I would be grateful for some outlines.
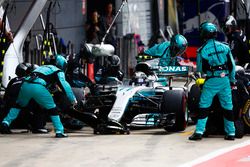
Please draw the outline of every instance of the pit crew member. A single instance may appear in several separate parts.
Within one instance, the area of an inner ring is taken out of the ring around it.
[[[238,27],[236,19],[231,15],[229,15],[226,19],[225,24],[224,31],[227,36],[229,45],[230,45],[231,51],[236,63],[237,64],[241,66],[245,66],[245,64],[250,62],[250,57],[247,44],[247,39],[245,33]]]
[[[157,44],[147,50],[144,51],[144,54],[147,55],[154,57],[160,57],[159,66],[180,65],[179,64],[177,60],[177,56],[180,56],[186,51],[188,43],[186,39],[183,35],[177,34],[171,38],[170,42],[168,41],[162,42],[164,43]]]
[[[215,39],[217,35],[217,28],[213,23],[205,22],[200,25],[200,37],[204,42],[203,46],[198,49],[197,54],[197,72],[200,72],[206,74],[206,80],[203,86],[200,99],[199,106],[199,117],[198,121],[196,125],[196,129],[192,136],[189,137],[189,140],[201,140],[204,133],[209,112],[209,107],[211,106],[214,96],[217,94],[223,111],[224,119],[224,129],[226,133],[224,140],[234,140],[235,136],[235,129],[233,117],[233,113],[232,96],[230,82],[233,86],[235,83],[235,63],[229,47],[229,46],[220,42]]]
[[[77,102],[75,97],[68,82],[65,80],[65,76],[64,72],[66,69],[67,61],[64,57],[60,55],[56,55],[54,61],[54,65],[44,65],[39,67],[35,70],[27,77],[25,78],[20,90],[16,103],[15,107],[11,108],[8,114],[4,119],[1,124],[0,129],[1,133],[11,133],[9,126],[14,119],[16,119],[22,107],[27,106],[30,100],[33,99],[43,108],[47,110],[50,115],[53,125],[55,129],[55,137],[60,138],[68,136],[64,133],[64,128],[62,124],[57,110],[56,105],[51,94],[49,88],[56,85],[66,93],[67,97],[74,106]]]

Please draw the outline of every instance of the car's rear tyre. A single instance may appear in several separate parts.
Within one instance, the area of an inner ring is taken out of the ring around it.
[[[173,132],[182,131],[186,129],[188,120],[188,116],[187,103],[187,99],[185,94],[184,91],[180,90],[169,90],[165,92],[164,93],[162,98],[161,107],[161,112],[165,115],[168,120],[169,118],[167,117],[173,118],[172,121],[166,121],[165,125],[163,125],[164,129],[169,132]],[[170,125],[167,123],[171,122],[171,124]]]
[[[235,137],[238,138],[242,138],[245,134],[244,123],[242,119],[239,119],[234,122],[235,126]]]
[[[195,85],[192,85],[190,90],[188,94],[188,106],[190,117],[194,124],[196,124],[198,119],[199,107],[199,103],[200,99],[201,91],[200,87],[198,85],[194,84]]]

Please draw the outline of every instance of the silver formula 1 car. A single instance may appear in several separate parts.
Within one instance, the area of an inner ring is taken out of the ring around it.
[[[112,122],[112,126],[107,125],[111,129],[117,129],[115,122],[119,125],[119,130],[123,129],[124,131],[128,131],[128,127],[163,127],[166,131],[173,132],[185,130],[188,120],[187,100],[188,90],[188,86],[191,81],[188,76],[190,68],[186,66],[174,66],[158,67],[158,59],[154,59],[149,61],[137,64],[134,75],[131,80],[122,84],[111,84],[99,85],[97,95],[87,97],[87,101],[85,105],[85,111],[93,111],[104,122]],[[178,78],[185,81],[182,86],[173,84],[173,82]],[[98,134],[98,128],[94,131]]]

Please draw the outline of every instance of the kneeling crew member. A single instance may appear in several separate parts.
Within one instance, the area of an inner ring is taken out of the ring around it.
[[[50,117],[52,121],[53,125],[55,129],[56,137],[60,138],[68,136],[64,133],[64,128],[60,120],[57,110],[56,105],[50,92],[48,91],[51,86],[57,85],[66,93],[67,97],[73,106],[77,103],[74,95],[70,86],[66,80],[65,81],[65,76],[64,71],[67,65],[67,60],[61,55],[55,56],[54,65],[47,65],[41,66],[34,70],[29,76],[25,78],[20,90],[16,103],[16,107],[10,109],[9,113],[4,119],[1,124],[0,129],[1,133],[11,133],[9,126],[14,119],[16,119],[21,109],[22,108],[27,106],[31,99],[34,99],[41,107],[46,109],[51,116]]]

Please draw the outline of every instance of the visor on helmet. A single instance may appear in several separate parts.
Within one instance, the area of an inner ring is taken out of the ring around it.
[[[186,38],[183,36],[179,34],[176,35],[171,38],[170,48],[170,52],[172,57],[179,56],[180,56],[184,53],[187,48],[187,43],[188,45]]]

